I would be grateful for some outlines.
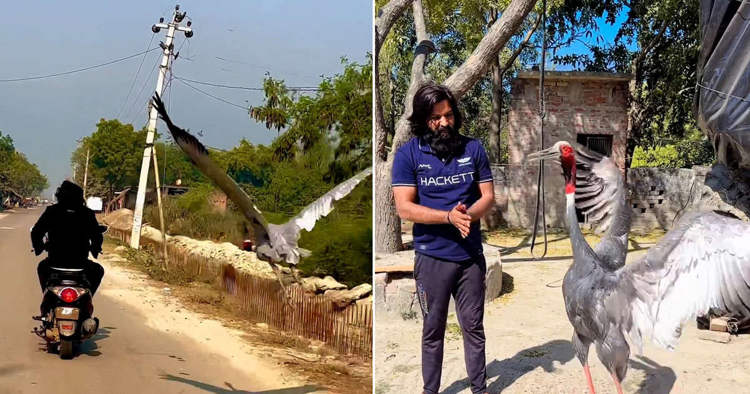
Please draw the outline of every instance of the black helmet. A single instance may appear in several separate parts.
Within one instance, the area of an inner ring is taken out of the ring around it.
[[[55,196],[59,204],[67,206],[79,206],[85,204],[82,188],[76,184],[65,179],[55,192]]]

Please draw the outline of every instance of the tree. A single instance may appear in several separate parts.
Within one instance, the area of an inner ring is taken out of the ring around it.
[[[317,93],[313,96],[304,96],[296,97],[284,88],[284,82],[274,80],[268,77],[267,84],[278,88],[269,89],[266,93],[267,108],[271,107],[271,102],[282,102],[284,106],[274,106],[274,118],[283,120],[285,130],[270,144],[274,159],[282,161],[291,161],[322,144],[334,147],[333,157],[323,161],[331,166],[325,176],[335,181],[340,181],[371,165],[372,137],[372,71],[371,62],[360,64],[343,59],[344,71],[331,77],[325,77],[319,85]],[[257,119],[265,123],[268,128],[276,127],[280,124]]]
[[[396,150],[409,139],[410,129],[407,118],[411,113],[411,101],[418,88],[426,82],[425,69],[428,55],[434,48],[427,36],[423,9],[421,0],[413,0],[412,5],[412,12],[417,40],[417,47],[412,65],[409,88],[403,100],[405,109],[391,134],[387,129],[382,109],[380,85],[376,80],[375,92],[376,117],[375,121],[376,153],[374,159],[376,163],[375,193],[376,203],[376,242],[378,252],[392,252],[401,249],[400,221],[395,211],[390,183],[391,169]],[[531,0],[513,0],[505,9],[501,16],[490,26],[472,52],[460,66],[443,81],[458,99],[463,97],[488,71],[503,47],[517,31],[536,2]],[[393,0],[389,3],[384,5],[375,21],[376,41],[375,66],[379,64],[378,55],[383,43],[399,14],[407,8],[402,1]],[[387,142],[389,135],[393,135],[389,151]]]
[[[19,152],[14,152],[13,156],[9,163],[7,185],[17,193],[25,197],[30,197],[38,194],[48,187],[48,180],[39,170],[36,164],[30,163],[25,156],[25,155]]]
[[[276,129],[277,133],[288,125],[289,119],[289,109],[293,104],[288,91],[283,81],[274,80],[268,72],[264,79],[263,88],[266,99],[266,106],[251,107],[249,110],[249,116],[256,121],[265,123],[265,127],[269,129]]]
[[[86,153],[87,148],[90,154],[89,161],[87,194],[91,195],[96,194],[104,195],[111,198],[115,192],[129,186],[137,184],[142,158],[142,147],[146,137],[146,128],[136,132],[131,124],[122,124],[118,119],[109,120],[101,119],[97,126],[97,130],[89,136],[84,138],[79,146],[73,153],[71,160],[74,166],[77,166],[76,177],[76,182],[82,185]]]
[[[556,57],[557,63],[568,64],[587,71],[613,71],[630,73],[633,77],[629,87],[630,108],[629,115],[627,161],[631,157],[636,146],[659,146],[686,137],[685,131],[696,127],[695,119],[692,111],[700,37],[699,22],[699,1],[687,2],[679,0],[669,0],[658,2],[633,2],[622,0],[610,2],[594,2],[583,0],[566,2],[567,13],[557,21],[559,26],[576,23],[578,15],[582,12],[590,18],[606,16],[607,23],[613,23],[620,12],[627,12],[627,19],[620,27],[612,43],[598,41],[590,46],[585,52]]]
[[[0,190],[5,186],[7,186],[10,164],[14,154],[15,150],[12,139],[8,134],[4,136],[0,132]]]
[[[36,164],[30,163],[24,154],[15,150],[12,138],[8,135],[3,136],[0,132],[0,201],[3,197],[3,191],[7,189],[26,197],[30,197],[38,194],[48,187],[48,180],[39,170]]]

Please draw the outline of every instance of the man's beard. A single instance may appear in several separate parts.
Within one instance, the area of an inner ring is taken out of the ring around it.
[[[459,134],[457,130],[450,126],[442,126],[436,131],[429,130],[423,137],[438,157],[443,159],[460,154],[460,150],[462,147],[462,142]]]

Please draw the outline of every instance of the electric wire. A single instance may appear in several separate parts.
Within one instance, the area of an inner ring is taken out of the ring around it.
[[[181,78],[175,76],[175,79],[189,87],[201,93],[217,100],[236,107],[243,109],[244,111],[248,111],[248,107],[234,103],[220,97],[213,95],[190,84]]]
[[[134,87],[143,64],[146,58],[146,54],[145,52],[142,58],[129,89],[123,104],[121,108],[116,117],[119,119],[120,115],[127,105],[130,96]],[[153,33],[147,46],[147,50],[151,49],[151,45],[156,34],[157,33]]]
[[[72,70],[42,75],[26,77],[5,79],[0,79],[0,82],[15,82],[35,80],[43,79],[67,75],[102,67],[123,61],[148,53],[159,48],[155,48],[140,52],[134,54],[109,61],[91,66],[89,66]]]
[[[178,76],[175,76],[176,79],[193,83],[210,86],[223,88],[234,89],[246,90],[253,91],[262,91],[265,90],[261,87],[251,87],[232,85],[222,84],[209,82],[199,81]],[[318,91],[321,89],[317,87],[307,86],[293,86],[289,87],[286,87],[287,90],[292,91]]]
[[[137,110],[133,115],[133,109],[139,101],[140,102],[142,101],[137,98],[143,97],[142,94],[151,78],[155,69],[157,68],[161,61],[161,58],[157,58],[155,63],[151,70],[147,75],[145,80],[136,96],[135,95],[136,99],[128,108],[127,114],[132,114],[128,118],[132,120],[128,123],[133,123],[138,113]]]

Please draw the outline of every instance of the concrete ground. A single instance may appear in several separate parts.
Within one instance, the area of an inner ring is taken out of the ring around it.
[[[562,278],[572,261],[568,250],[550,248],[553,256],[539,262],[528,257],[528,252],[517,247],[525,242],[517,237],[505,237],[500,243],[509,254],[503,256],[503,271],[513,277],[514,290],[486,305],[485,321],[488,386],[490,393],[588,393],[582,368],[573,351],[570,341],[573,331],[565,313],[560,285]],[[644,347],[644,358],[632,354],[627,375],[622,385],[625,393],[731,393],[750,392],[750,335],[734,336],[727,345],[701,339],[693,321],[685,327],[678,349],[672,353],[648,343]],[[406,320],[398,316],[379,314],[375,330],[375,392],[379,394],[392,393],[420,393],[422,388],[420,356],[421,318]],[[460,331],[455,315],[451,314],[447,331],[441,393],[470,393],[463,358],[463,349]],[[592,346],[589,359],[594,383],[598,393],[616,393],[615,387],[607,371],[599,361]],[[627,261],[632,261],[644,254],[653,241],[640,239],[633,245]],[[554,234],[549,237],[559,243],[569,243],[565,235]]]

